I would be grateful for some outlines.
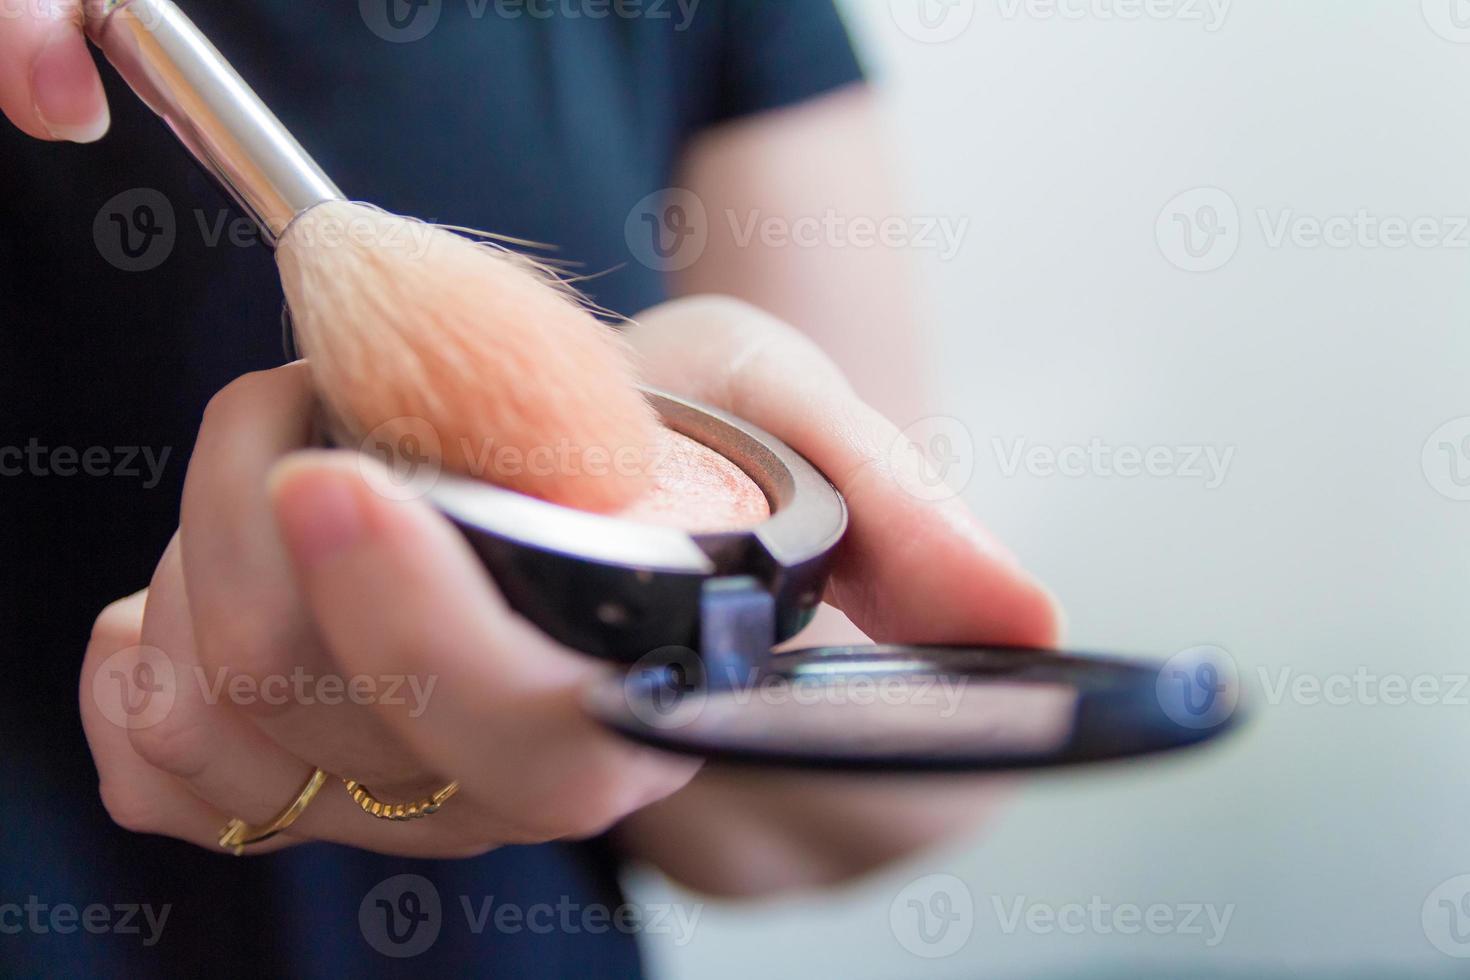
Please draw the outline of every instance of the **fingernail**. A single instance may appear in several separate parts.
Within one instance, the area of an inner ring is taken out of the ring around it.
[[[289,550],[298,564],[305,568],[315,567],[351,549],[364,537],[367,525],[360,497],[350,475],[307,459],[289,458],[273,468],[268,479],[269,492],[274,502],[277,521]]]
[[[82,35],[74,30],[57,30],[33,62],[31,73],[31,81],[35,112],[53,138],[79,143],[91,143],[102,137],[110,127],[110,114],[101,82]]]

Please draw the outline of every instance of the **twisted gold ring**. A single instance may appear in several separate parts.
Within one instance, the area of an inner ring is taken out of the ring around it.
[[[232,818],[220,832],[218,845],[238,856],[242,854],[246,846],[266,841],[286,830],[295,822],[314,799],[326,781],[327,775],[322,769],[316,768],[292,802],[269,822],[258,826],[251,826],[239,818]]]
[[[458,781],[452,782],[429,797],[415,802],[391,804],[376,799],[368,788],[354,780],[344,778],[343,782],[352,798],[366,813],[378,818],[393,821],[404,821],[422,818],[437,812],[461,787]]]

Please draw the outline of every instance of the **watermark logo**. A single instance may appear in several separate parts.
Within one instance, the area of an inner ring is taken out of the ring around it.
[[[1421,922],[1425,936],[1436,949],[1447,956],[1460,959],[1470,958],[1470,874],[1463,874],[1447,880],[1431,891],[1424,901],[1421,911]]]
[[[443,922],[440,894],[431,881],[419,875],[403,874],[382,881],[365,895],[359,907],[359,924],[363,937],[373,949],[386,956],[394,958],[411,958],[424,953],[437,942]]]
[[[1470,43],[1470,0],[1421,0],[1421,9],[1425,21],[1433,31],[1443,39],[1456,43]]]
[[[950,499],[962,493],[973,477],[976,457],[974,442],[968,427],[955,417],[932,416],[918,420],[904,428],[895,438],[888,452],[888,465],[896,480],[904,491],[917,499],[932,503]]]
[[[633,256],[646,267],[659,272],[677,272],[689,268],[701,258],[708,245],[710,229],[707,210],[702,200],[691,191],[680,188],[668,188],[643,197],[632,209],[625,222],[625,240]]]
[[[409,43],[423,39],[436,27],[442,13],[442,0],[359,0],[360,15],[370,31],[380,38],[391,43]]]
[[[1160,669],[1156,679],[1156,695],[1165,715],[1181,727],[1197,730],[1208,730],[1226,723],[1235,712],[1239,697],[1239,672],[1234,658],[1225,650],[1217,646],[1201,645],[1176,653]]]
[[[663,731],[676,731],[694,723],[704,711],[708,697],[704,663],[697,653],[685,647],[671,646],[657,649],[644,656],[630,667],[624,679],[625,700],[632,714],[649,727]]]
[[[171,256],[177,237],[177,222],[172,204],[164,194],[156,189],[143,187],[124,190],[104,203],[95,216],[92,229],[94,242],[100,255],[117,269],[127,272],[146,272],[160,267]]]
[[[1240,210],[1231,195],[1217,187],[1200,187],[1181,193],[1165,205],[1157,218],[1155,232],[1158,245],[1166,259],[1178,268],[1192,272],[1209,272],[1222,268],[1235,256],[1241,241]]]
[[[99,666],[92,680],[92,696],[103,716],[118,727],[130,730],[143,730],[153,727],[167,718],[173,707],[178,693],[176,671],[169,657],[157,647],[139,645],[120,650],[106,658]]]
[[[373,491],[389,500],[404,501],[422,498],[436,486],[442,473],[442,445],[436,428],[424,419],[416,417],[399,417],[387,421],[371,430],[360,443],[359,471]],[[382,465],[367,465],[368,458]]]
[[[975,18],[977,7],[976,0],[889,0],[890,14],[895,24],[906,36],[921,43],[938,44],[949,42],[961,36],[969,29]]]
[[[1425,442],[1421,462],[1424,475],[1430,486],[1441,495],[1454,501],[1470,501],[1470,415],[1452,420],[1439,427]]]
[[[889,926],[896,940],[909,953],[924,959],[938,959],[955,955],[969,942],[975,926],[975,905],[973,895],[964,881],[951,874],[930,874],[909,883],[894,898],[889,907]]]

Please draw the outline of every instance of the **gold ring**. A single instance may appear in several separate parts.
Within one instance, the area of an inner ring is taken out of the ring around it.
[[[289,828],[297,820],[321,789],[328,776],[322,769],[316,768],[292,802],[268,823],[254,827],[235,817],[220,831],[219,842],[221,847],[232,852],[236,856],[240,856],[246,846],[266,841]]]
[[[377,800],[368,788],[354,780],[344,778],[343,782],[352,798],[365,812],[377,818],[395,821],[404,821],[426,817],[438,811],[446,801],[454,795],[460,787],[459,781],[452,782],[429,797],[415,802],[391,804]]]

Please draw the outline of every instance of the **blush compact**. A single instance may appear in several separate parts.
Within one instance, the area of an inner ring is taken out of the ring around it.
[[[626,738],[667,751],[744,764],[848,770],[905,771],[982,771],[1045,767],[1142,755],[1198,745],[1238,725],[1240,711],[1218,712],[1240,697],[1233,672],[1210,671],[1212,714],[1206,714],[1190,684],[1174,684],[1161,663],[1144,658],[987,646],[871,645],[775,651],[811,620],[824,594],[829,569],[847,526],[847,508],[837,489],[813,466],[775,437],[735,417],[667,394],[644,389],[682,453],[713,453],[699,471],[729,489],[693,506],[663,500],[615,517],[577,511],[466,477],[441,474],[426,498],[462,531],[513,608],[551,637],[582,653],[618,664],[587,691],[586,707],[602,724]],[[765,504],[751,507],[745,481],[759,489]],[[707,521],[697,512],[706,507],[721,514]]]

